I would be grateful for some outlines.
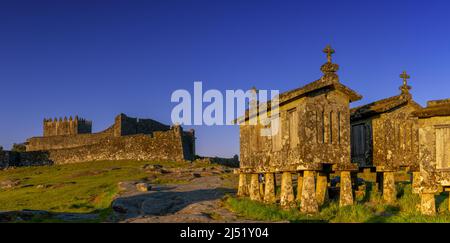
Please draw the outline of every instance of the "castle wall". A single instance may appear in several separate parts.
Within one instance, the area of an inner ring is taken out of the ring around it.
[[[170,129],[170,126],[168,126],[151,119],[141,119],[128,117],[123,114],[119,114],[115,119],[114,132],[115,136],[121,136],[139,134],[150,134],[156,131],[166,131]]]
[[[34,137],[27,140],[27,151],[35,151],[46,150],[63,149],[77,147],[92,144],[98,143],[101,141],[113,136],[113,129],[108,129],[102,132],[93,134],[64,135],[58,136],[38,137]]]
[[[145,134],[150,135],[157,131],[169,131],[171,127],[150,119],[141,119],[128,117],[124,114],[120,114],[115,119],[114,125],[102,132],[92,134],[90,125],[91,123],[81,119],[67,120],[54,121],[48,120],[44,121],[44,137],[34,137],[27,140],[27,151],[51,150],[71,148],[93,144],[95,144],[114,136],[118,137],[128,135]]]
[[[54,131],[51,129],[44,129],[44,137],[34,137],[27,140],[26,146],[27,152],[40,152],[47,153],[49,160],[57,164],[72,163],[87,161],[112,160],[169,160],[174,161],[189,160],[193,160],[195,156],[195,134],[193,130],[184,132],[180,126],[175,126],[171,127],[150,119],[146,119],[130,118],[123,114],[119,114],[115,119],[115,123],[111,127],[100,133],[53,135],[49,135],[48,131]],[[51,122],[46,120],[43,127],[57,124],[61,125],[63,123],[68,126],[63,128],[69,131],[74,122],[69,118],[70,123]]]
[[[165,132],[155,132],[153,137],[141,134],[139,135],[132,135],[120,137],[113,137],[109,139],[100,141],[99,143],[73,148],[53,150],[49,151],[50,159],[56,164],[62,164],[75,163],[89,161],[120,160],[148,160],[171,161],[182,161],[188,158],[184,157],[182,136],[180,132],[175,129]]]

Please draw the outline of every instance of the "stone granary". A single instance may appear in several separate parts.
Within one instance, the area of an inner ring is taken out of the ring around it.
[[[420,174],[419,191],[421,195],[421,213],[428,215],[432,215],[436,213],[435,202],[435,194],[445,191],[450,191],[450,99],[445,100],[429,101],[427,107],[415,112],[414,115],[418,117],[419,121],[419,150]],[[449,211],[450,209],[450,199],[449,201]]]
[[[73,118],[48,119],[44,119],[43,126],[43,137],[33,137],[27,140],[26,145],[27,152],[38,151],[44,152],[48,154],[49,160],[56,164],[73,163],[87,161],[112,160],[153,160],[176,161],[193,160],[195,155],[195,135],[194,130],[187,131],[183,131],[181,126],[175,125],[171,127],[163,124],[151,119],[143,119],[127,117],[125,114],[120,114],[115,119],[115,123],[104,131],[96,133],[92,133],[92,122],[77,117]]]
[[[235,172],[240,174],[239,181],[238,196],[249,195],[251,199],[272,203],[276,202],[275,187],[275,174],[281,173],[281,188],[280,203],[282,207],[288,208],[295,204],[292,175],[297,175],[297,200],[301,202],[300,211],[307,213],[313,213],[318,211],[318,206],[326,200],[329,175],[333,171],[340,174],[340,205],[349,205],[353,203],[351,172],[358,170],[358,166],[351,163],[350,146],[350,112],[349,103],[361,99],[359,94],[340,83],[337,73],[339,66],[330,60],[334,51],[329,45],[324,51],[327,55],[328,61],[320,68],[324,75],[319,79],[303,87],[286,92],[279,95],[279,121],[278,133],[272,136],[261,136],[260,131],[263,126],[262,124],[254,125],[249,124],[250,119],[260,119],[262,112],[252,117],[248,111],[245,116],[238,119],[240,127],[240,145],[241,161],[240,168]],[[259,175],[264,175],[264,193],[260,193],[260,188],[258,179]],[[247,174],[251,177],[249,186],[247,179]]]
[[[418,130],[417,119],[410,114],[422,108],[419,104],[414,101],[410,92],[411,87],[407,83],[409,75],[404,72],[400,76],[403,80],[403,84],[400,88],[401,92],[399,95],[391,97],[358,107],[351,109],[351,148],[352,162],[358,164],[361,171],[367,172],[373,171],[377,171],[377,179],[384,198],[387,202],[392,203],[396,197],[394,172],[402,170],[410,171],[414,174],[413,178],[417,178],[419,169],[418,156]]]

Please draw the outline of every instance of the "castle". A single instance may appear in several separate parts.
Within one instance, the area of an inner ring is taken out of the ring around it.
[[[96,133],[92,133],[92,122],[78,117],[72,118],[44,119],[43,126],[43,136],[29,138],[25,144],[27,152],[34,152],[41,151],[47,153],[50,160],[56,164],[73,163],[87,161],[112,160],[153,160],[176,161],[193,160],[195,155],[195,134],[194,130],[184,131],[178,124],[171,127],[151,119],[142,119],[129,117],[124,114],[121,114],[116,117],[113,125],[103,131]]]

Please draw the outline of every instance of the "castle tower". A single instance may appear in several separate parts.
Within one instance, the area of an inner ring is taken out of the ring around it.
[[[92,131],[92,122],[84,119],[81,119],[76,116],[75,119],[64,117],[65,118],[44,119],[43,124],[43,136],[46,137],[52,136],[73,135],[91,133]]]

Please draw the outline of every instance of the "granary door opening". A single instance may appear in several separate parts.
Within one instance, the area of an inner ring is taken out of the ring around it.
[[[436,157],[437,169],[450,169],[450,126],[446,126],[444,127],[440,127],[436,128]]]
[[[351,133],[351,152],[352,162],[361,164],[362,165],[367,165],[371,162],[370,161],[366,161],[366,154],[368,151],[367,140],[368,138],[365,124],[357,124],[352,126]]]

